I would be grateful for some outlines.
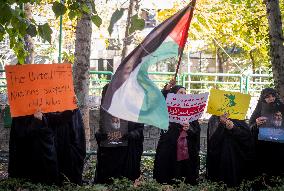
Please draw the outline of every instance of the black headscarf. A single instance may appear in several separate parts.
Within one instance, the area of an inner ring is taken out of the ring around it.
[[[186,88],[180,85],[176,85],[174,86],[170,89],[170,93],[175,93],[176,94],[179,90],[179,89],[183,88],[186,89]]]
[[[251,126],[255,124],[257,118],[261,116],[262,116],[263,105],[266,104],[265,98],[269,95],[271,95],[275,97],[275,101],[271,104],[271,106],[276,108],[276,110],[281,112],[282,113],[284,112],[283,105],[279,98],[275,89],[271,88],[266,88],[262,90],[261,94],[256,107],[249,121],[249,125]]]

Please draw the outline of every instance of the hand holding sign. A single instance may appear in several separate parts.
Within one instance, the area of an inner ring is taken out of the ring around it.
[[[189,129],[190,125],[189,123],[184,123],[183,126],[183,130],[186,131]]]
[[[43,116],[43,114],[40,108],[39,107],[35,113],[34,112],[34,117],[37,119],[42,120]]]
[[[258,126],[263,125],[265,122],[266,124],[266,122],[268,118],[266,117],[260,116],[262,117],[258,117],[256,120],[257,127]]]
[[[167,84],[165,88],[166,90],[170,90],[174,85],[175,87],[176,81],[175,79],[171,79],[169,83]]]
[[[220,116],[220,122],[226,126],[226,128],[230,130],[231,129],[234,127],[234,123],[229,119],[228,120],[229,115],[226,113]]]

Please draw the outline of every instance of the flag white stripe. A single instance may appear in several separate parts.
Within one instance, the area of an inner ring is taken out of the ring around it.
[[[112,100],[110,108],[109,107],[108,112],[112,114],[113,116],[124,119],[129,121],[133,121],[137,122],[139,117],[139,115],[143,102],[145,94],[143,89],[142,88],[138,83],[137,78],[137,76],[142,64],[139,64],[124,83],[122,85],[114,94]]]

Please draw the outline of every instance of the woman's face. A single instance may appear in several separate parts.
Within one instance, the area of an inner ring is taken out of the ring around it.
[[[270,94],[266,96],[265,99],[266,103],[273,103],[275,101],[275,97],[271,94]]]
[[[177,94],[186,94],[186,92],[185,88],[180,88],[177,92]]]

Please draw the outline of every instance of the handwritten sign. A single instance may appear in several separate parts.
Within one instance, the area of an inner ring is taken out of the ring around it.
[[[170,122],[174,122],[182,124],[186,123],[191,122],[200,118],[202,115],[206,106],[207,101],[209,93],[199,94],[184,94],[186,95],[179,94],[175,94],[171,93],[167,95],[166,104],[167,102],[167,104],[169,116],[169,120]]]
[[[74,102],[74,97],[75,97],[73,84],[72,73],[72,69],[71,64],[31,64],[29,65],[25,65],[7,66],[5,67],[7,83],[8,95],[8,99],[11,109],[12,117],[24,116],[34,114],[39,107],[44,113],[51,112],[70,110],[77,108],[76,104]]]
[[[244,94],[237,92],[224,91],[224,90],[211,89],[210,91],[210,95],[207,109],[207,113],[219,116],[224,114],[225,113],[229,114],[230,119],[235,119],[244,120],[248,109],[251,97],[249,94]]]

